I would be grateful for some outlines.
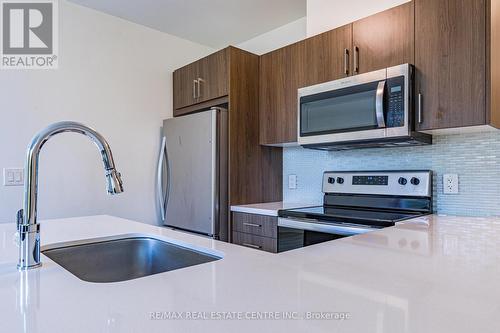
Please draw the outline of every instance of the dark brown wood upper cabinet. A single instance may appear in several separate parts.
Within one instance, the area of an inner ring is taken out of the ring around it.
[[[297,44],[292,45],[269,53],[260,58],[259,112],[260,132],[260,144],[271,144],[281,142],[292,142],[296,136],[296,127],[291,120],[292,116],[286,112],[293,112],[293,108],[296,103],[293,97],[293,91],[295,91],[297,86],[297,72],[292,69],[292,60],[297,51]]]
[[[406,63],[415,64],[415,130],[428,131],[486,125],[500,128],[500,61],[500,5],[498,0],[415,0],[360,20],[348,25],[305,40],[261,56],[260,95],[260,143],[264,145],[284,145],[297,142],[297,88],[337,79],[347,75],[355,75]],[[349,70],[346,75],[344,65],[344,49],[349,49]]]
[[[192,105],[196,103],[196,82],[198,75],[198,71],[199,63],[195,62],[179,69],[173,72],[173,96],[174,110],[178,109]]]
[[[350,49],[351,41],[351,26],[347,25],[307,39],[261,56],[260,63],[260,99],[259,103],[260,121],[260,143],[264,145],[284,145],[297,142],[297,92],[299,88],[340,78],[348,75],[349,59],[345,59],[345,51]]]
[[[330,81],[344,77],[406,63],[413,63],[414,57],[414,7],[412,2],[388,10],[353,23],[312,37],[261,56],[260,79],[260,122],[261,126],[260,143],[264,145],[284,145],[297,142],[297,89],[303,87]]]
[[[417,108],[416,117],[417,130],[429,130],[487,124],[486,99],[487,64],[486,57],[486,0],[415,0],[415,17],[416,21],[415,42],[415,53]],[[418,94],[421,94],[421,106],[418,102]],[[418,122],[419,109],[421,113],[421,123]]]
[[[414,62],[414,2],[404,4],[357,21],[352,24],[353,38],[353,54],[352,69],[354,74],[364,73],[385,68],[402,64]]]
[[[200,60],[174,71],[173,75],[174,91],[173,95],[174,107],[174,114],[184,114],[184,112],[177,112],[176,110],[191,106],[214,99],[228,95],[228,53],[229,48],[225,48]]]
[[[200,60],[199,63],[198,81],[199,89],[197,95],[197,103],[202,102],[228,95],[228,52],[229,48],[225,48],[225,49],[210,55]]]
[[[330,81],[348,76],[350,73],[349,65],[350,61],[349,57],[350,53],[352,34],[352,25],[347,25],[312,37],[298,43],[297,65],[295,67],[298,73],[299,79],[299,88]]]

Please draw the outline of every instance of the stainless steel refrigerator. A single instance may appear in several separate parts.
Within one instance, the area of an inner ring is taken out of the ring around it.
[[[162,223],[167,226],[212,237],[223,240],[227,240],[228,210],[228,135],[228,117],[227,110],[223,108],[212,108],[202,112],[168,119],[163,122],[163,135],[158,167],[158,176],[157,193]]]

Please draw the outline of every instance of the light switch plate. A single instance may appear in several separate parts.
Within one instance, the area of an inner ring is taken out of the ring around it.
[[[297,175],[293,175],[293,174],[288,176],[288,188],[291,189],[296,189],[297,187]]]
[[[458,194],[459,192],[459,179],[458,174],[444,174],[443,177],[443,193],[446,194]]]
[[[20,168],[4,168],[3,171],[3,182],[4,186],[23,186],[24,184],[24,169]]]

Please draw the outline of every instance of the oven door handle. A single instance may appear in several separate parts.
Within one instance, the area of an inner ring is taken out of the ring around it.
[[[379,81],[378,86],[376,92],[376,103],[375,107],[377,124],[379,128],[384,128],[386,127],[384,114],[384,98],[386,83],[385,79],[384,81]]]
[[[349,236],[373,231],[380,230],[379,228],[374,228],[367,226],[358,226],[339,224],[325,223],[321,223],[317,220],[309,219],[300,219],[278,218],[278,227],[285,227],[295,229],[311,231],[340,235]]]

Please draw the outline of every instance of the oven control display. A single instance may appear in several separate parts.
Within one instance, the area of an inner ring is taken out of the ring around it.
[[[388,185],[388,176],[353,176],[353,179],[352,184],[355,185]]]

